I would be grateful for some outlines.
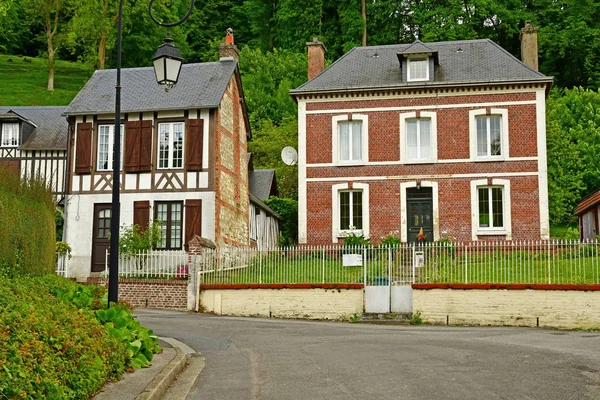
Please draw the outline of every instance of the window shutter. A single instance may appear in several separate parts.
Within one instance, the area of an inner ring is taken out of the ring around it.
[[[152,139],[153,121],[149,120],[141,120],[141,126],[139,140],[140,138],[139,157],[139,172],[146,172],[151,171],[152,167]]]
[[[79,123],[77,126],[76,155],[75,166],[75,174],[89,174],[91,171],[91,147],[92,125],[91,123]]]
[[[190,171],[200,171],[202,167],[203,139],[203,128],[204,124],[202,119],[188,119],[186,125],[186,152],[185,156],[186,160],[186,169]]]
[[[127,121],[125,129],[125,147],[124,168],[125,172],[139,172],[140,145],[140,131],[141,121]]]
[[[187,251],[188,245],[194,235],[201,236],[201,213],[202,209],[201,205],[202,201],[200,200],[186,200],[185,207],[185,247]]]
[[[142,233],[147,229],[149,225],[150,209],[150,201],[134,201],[134,216],[133,218],[134,224],[140,226]]]

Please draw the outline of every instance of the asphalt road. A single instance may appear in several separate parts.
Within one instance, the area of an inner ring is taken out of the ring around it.
[[[139,309],[135,313],[143,324],[160,336],[173,337],[187,344],[205,357],[206,365],[187,399],[285,399],[543,399],[600,399],[600,332],[571,332],[524,328],[487,328],[421,326],[417,327],[365,325],[345,323],[221,317],[198,314]]]

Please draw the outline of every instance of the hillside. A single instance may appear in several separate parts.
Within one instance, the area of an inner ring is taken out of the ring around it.
[[[2,94],[0,98],[0,106],[35,106],[68,105],[73,98],[84,85],[92,74],[93,70],[79,63],[61,61],[57,61],[55,65],[55,91],[51,92],[46,89],[48,72],[46,59],[38,58],[0,55],[0,71]]]

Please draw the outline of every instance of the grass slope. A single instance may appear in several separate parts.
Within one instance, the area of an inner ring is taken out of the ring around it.
[[[2,94],[0,98],[0,106],[37,106],[68,105],[75,96],[84,85],[92,74],[93,70],[79,63],[74,63],[63,61],[56,61],[54,82],[55,86],[55,92],[47,91],[48,68],[47,59],[0,55],[0,70]]]

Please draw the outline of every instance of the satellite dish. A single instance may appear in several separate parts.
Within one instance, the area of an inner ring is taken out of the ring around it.
[[[291,166],[296,165],[298,160],[298,155],[296,149],[290,146],[288,146],[283,149],[281,153],[281,157],[284,163]]]

